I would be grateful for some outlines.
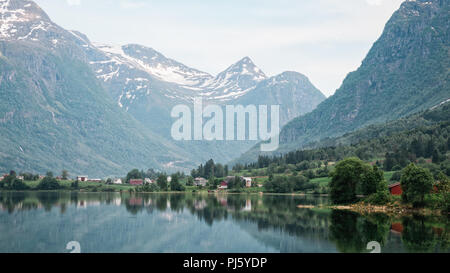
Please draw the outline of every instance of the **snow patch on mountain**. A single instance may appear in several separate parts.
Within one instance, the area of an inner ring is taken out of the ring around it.
[[[46,31],[51,24],[51,22],[48,17],[34,2],[25,0],[0,0],[0,38],[5,39],[14,39],[18,38],[23,39],[29,39],[37,40],[37,34],[33,34],[39,30]]]
[[[135,45],[118,46],[114,46],[102,44],[95,44],[97,48],[106,53],[111,59],[113,61],[118,64],[125,64],[139,69],[160,80],[182,86],[190,87],[194,87],[213,77],[208,74],[188,67],[169,59],[165,58],[162,54],[158,53],[152,49],[143,47],[146,51],[150,51],[154,54],[148,55],[143,55],[143,50],[136,49],[135,51],[128,49]],[[159,58],[160,62],[154,62]],[[106,81],[108,78],[103,77]]]

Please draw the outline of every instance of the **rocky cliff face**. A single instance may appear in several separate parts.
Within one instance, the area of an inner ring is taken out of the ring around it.
[[[448,67],[450,66],[449,49],[450,42],[449,29],[450,2],[446,0],[418,0],[404,2],[388,22],[381,37],[377,40],[357,71],[350,73],[335,94],[320,104],[314,111],[301,117],[295,119],[284,127],[280,136],[282,144],[278,153],[300,148],[305,144],[326,137],[338,136],[364,126],[396,119],[431,107],[445,100],[450,98],[449,73]],[[242,158],[253,159],[259,152],[255,149],[249,152]]]

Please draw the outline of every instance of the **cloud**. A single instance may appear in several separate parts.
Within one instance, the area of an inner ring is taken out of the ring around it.
[[[81,0],[66,0],[67,4],[70,6],[79,6],[81,4]]]

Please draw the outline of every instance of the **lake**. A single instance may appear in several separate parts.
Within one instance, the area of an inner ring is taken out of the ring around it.
[[[65,192],[0,192],[0,253],[6,253],[58,253],[71,252],[65,246],[72,241],[79,242],[82,253],[136,252],[143,253],[236,253],[310,253],[369,252],[366,245],[373,240],[380,243],[382,252],[450,252],[449,218],[444,217],[401,217],[395,218],[380,214],[364,217],[352,212],[323,209],[299,209],[298,205],[311,205],[326,204],[330,201],[325,197],[304,196],[262,195],[174,194],[87,193]]]

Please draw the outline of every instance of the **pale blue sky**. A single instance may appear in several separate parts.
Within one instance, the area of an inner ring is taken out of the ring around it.
[[[83,32],[94,42],[118,44],[136,43],[151,47],[169,57],[188,65],[215,75],[243,57],[249,56],[269,77],[287,70],[298,71],[309,77],[313,84],[328,96],[334,93],[346,75],[357,68],[375,40],[379,37],[387,21],[404,0],[220,0],[35,0],[56,23],[66,28]]]

